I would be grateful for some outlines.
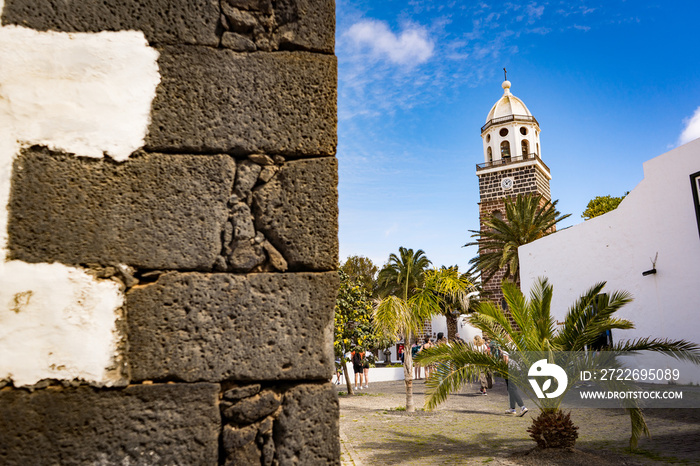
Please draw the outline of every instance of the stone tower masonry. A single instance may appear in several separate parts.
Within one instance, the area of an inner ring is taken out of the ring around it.
[[[479,179],[480,202],[479,207],[480,229],[484,228],[484,219],[493,215],[505,215],[505,198],[515,198],[518,194],[538,194],[547,200],[551,200],[549,182],[551,178],[549,169],[541,159],[540,146],[540,130],[538,122],[521,100],[510,93],[511,82],[505,80],[502,85],[504,95],[493,105],[481,130],[484,155],[484,163],[476,165],[476,173]],[[501,284],[505,273],[502,269],[489,280],[482,283],[485,297],[503,306]]]
[[[337,213],[335,8],[333,0],[0,0],[0,373],[0,464],[201,465],[339,464],[338,399],[329,381],[333,373],[332,326],[337,286]]]

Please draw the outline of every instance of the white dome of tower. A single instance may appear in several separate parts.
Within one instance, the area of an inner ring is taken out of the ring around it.
[[[547,175],[549,171],[541,160],[540,149],[540,129],[539,124],[522,100],[510,93],[511,81],[505,80],[502,84],[503,94],[500,98],[492,107],[481,130],[484,152],[484,163],[478,166],[478,170],[505,170],[506,166],[518,163],[532,163],[536,161],[543,166],[543,170]]]
[[[504,94],[492,107],[486,119],[486,123],[494,119],[514,115],[528,116],[532,118],[532,115],[522,100],[510,93],[511,82],[506,80],[502,83],[502,87],[504,90]]]

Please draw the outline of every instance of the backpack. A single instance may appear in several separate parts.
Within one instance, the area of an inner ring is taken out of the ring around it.
[[[495,358],[500,359],[501,357],[501,353],[499,344],[495,341],[491,340],[489,347],[491,353]]]
[[[412,357],[415,357],[417,355],[421,348],[422,347],[418,345],[411,347],[411,351]]]

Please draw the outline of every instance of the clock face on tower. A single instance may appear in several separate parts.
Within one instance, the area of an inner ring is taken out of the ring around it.
[[[501,180],[501,186],[502,190],[508,190],[512,189],[513,185],[513,179],[509,177],[506,177]]]

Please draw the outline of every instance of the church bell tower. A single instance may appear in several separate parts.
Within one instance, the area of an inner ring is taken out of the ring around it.
[[[547,200],[551,199],[549,182],[551,178],[550,171],[541,158],[540,135],[539,123],[521,100],[510,92],[511,82],[506,79],[502,84],[503,94],[491,109],[481,130],[483,144],[484,162],[476,165],[476,174],[479,179],[479,188],[480,196],[479,209],[481,229],[485,228],[483,222],[486,217],[493,215],[497,217],[505,215],[505,199],[515,197],[519,194],[538,194]],[[500,288],[504,273],[500,271],[486,282],[482,283],[485,296],[496,303],[501,303],[502,293]]]

